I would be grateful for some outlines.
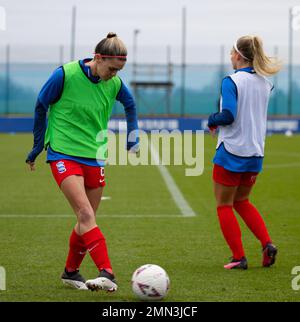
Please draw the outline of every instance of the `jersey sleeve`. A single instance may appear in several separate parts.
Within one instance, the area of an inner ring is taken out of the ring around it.
[[[55,103],[59,99],[61,95],[63,90],[64,80],[64,72],[62,67],[58,67],[53,73],[47,81],[43,86],[38,96],[38,98],[39,102],[43,105],[46,110],[48,110],[49,106],[50,105]]]
[[[225,77],[222,82],[221,92],[222,100],[222,110],[226,110],[230,111],[235,120],[235,118],[237,114],[237,101],[238,95],[237,88],[233,80],[229,77]]]
[[[63,68],[61,67],[56,69],[44,85],[39,93],[35,108],[34,121],[33,130],[34,142],[33,147],[31,151],[28,155],[26,161],[34,162],[37,156],[42,152],[44,145],[44,139],[47,125],[46,121],[46,117],[49,106],[54,103],[60,98],[63,88],[64,79],[64,75]]]
[[[126,117],[127,127],[127,150],[129,150],[133,148],[138,149],[139,136],[138,135],[138,124],[136,108],[134,99],[132,95],[127,87],[123,82],[121,79],[121,85],[120,90],[116,98],[124,107]]]

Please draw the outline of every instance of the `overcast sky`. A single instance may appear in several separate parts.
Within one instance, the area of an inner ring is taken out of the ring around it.
[[[170,45],[175,60],[180,60],[181,30],[181,23],[182,7],[186,6],[187,14],[187,60],[192,61],[209,59],[214,49],[223,44],[230,48],[237,37],[246,34],[256,34],[262,37],[267,48],[273,48],[276,44],[281,48],[282,56],[286,56],[286,51],[288,44],[288,16],[289,8],[300,4],[300,0],[170,0],[114,0],[110,1],[96,0],[5,0],[0,2],[0,7],[4,8],[6,15],[6,30],[0,30],[0,48],[9,43],[12,47],[19,48],[24,56],[29,55],[36,51],[37,46],[47,49],[49,45],[55,48],[61,44],[69,47],[70,43],[71,17],[72,6],[76,4],[77,14],[76,45],[79,53],[81,47],[91,49],[110,31],[115,31],[127,45],[130,53],[132,52],[133,34],[134,29],[139,29],[138,42],[138,56],[141,61],[145,57],[156,57],[158,52],[165,53],[166,46]],[[294,44],[300,47],[300,30],[294,33]]]

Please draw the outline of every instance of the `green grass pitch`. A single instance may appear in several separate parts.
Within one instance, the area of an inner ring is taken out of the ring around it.
[[[0,210],[0,265],[6,270],[6,290],[0,291],[0,302],[5,301],[135,301],[130,282],[133,271],[140,265],[151,263],[161,265],[170,276],[171,288],[165,301],[300,301],[300,291],[292,290],[292,268],[300,265],[300,136],[288,137],[277,135],[267,137],[264,170],[259,177],[251,199],[263,215],[271,236],[279,249],[278,260],[272,268],[261,268],[261,248],[259,243],[240,219],[244,245],[249,264],[248,271],[225,271],[222,266],[230,257],[230,252],[222,237],[217,218],[211,180],[212,159],[216,142],[214,138],[205,136],[205,169],[203,175],[196,177],[185,177],[184,166],[168,166],[169,171],[189,204],[197,215],[193,217],[182,218],[156,166],[108,166],[106,170],[107,185],[103,194],[111,199],[103,200],[97,215],[97,221],[107,240],[110,256],[120,289],[114,294],[72,290],[64,287],[60,280],[68,249],[68,239],[75,222],[75,216],[54,181],[48,165],[44,162],[45,152],[37,161],[37,170],[31,173],[23,161],[32,144],[32,136],[28,134],[12,135],[0,134],[1,157],[0,162],[1,175]],[[86,278],[95,278],[98,272],[87,255],[80,270]]]

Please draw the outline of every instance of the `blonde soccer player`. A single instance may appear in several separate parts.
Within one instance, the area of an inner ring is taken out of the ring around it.
[[[238,213],[261,244],[263,252],[262,266],[268,267],[274,264],[277,252],[277,248],[273,243],[263,219],[259,212],[249,199],[258,174],[262,171],[267,121],[267,111],[269,99],[273,86],[266,76],[270,76],[278,72],[281,66],[277,59],[268,57],[264,52],[262,40],[258,37],[249,35],[238,38],[231,51],[232,68],[236,71],[223,79],[221,89],[220,112],[209,115],[208,126],[213,134],[219,128],[217,147],[213,161],[214,165],[213,172],[214,191],[217,205],[217,212],[220,225],[223,235],[232,253],[232,260],[223,267],[227,269],[247,269],[248,265],[241,237],[241,231],[233,210]]]
[[[134,99],[126,86],[116,74],[124,67],[127,57],[127,51],[124,44],[115,33],[109,33],[106,38],[102,39],[96,46],[93,58],[87,58],[77,61],[70,62],[55,70],[40,92],[36,103],[34,125],[34,145],[26,160],[31,170],[35,170],[35,160],[45,146],[47,150],[47,161],[50,165],[55,180],[71,206],[77,218],[77,222],[69,238],[69,250],[64,271],[61,278],[64,283],[78,289],[84,289],[113,291],[117,290],[117,284],[109,257],[105,238],[96,222],[96,213],[100,203],[105,181],[104,171],[105,159],[105,146],[107,142],[105,134],[115,101],[120,101],[124,106],[126,115],[128,136],[133,132],[133,142],[127,142],[127,150],[137,149],[138,145],[137,128],[137,117]],[[88,281],[78,272],[87,251],[89,253],[99,272],[96,278]],[[49,109],[48,124],[46,126],[46,114]],[[103,139],[99,139],[99,133],[101,133]]]

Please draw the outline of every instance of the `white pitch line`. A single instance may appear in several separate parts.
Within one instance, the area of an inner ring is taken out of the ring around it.
[[[102,196],[101,199],[102,200],[100,201],[111,200],[111,197],[107,196]]]
[[[170,174],[168,170],[165,166],[160,164],[160,158],[157,152],[153,146],[150,141],[150,148],[153,159],[161,174],[170,193],[175,203],[179,209],[182,215],[183,216],[187,217],[196,216],[196,214],[195,213],[186,200],[178,187],[175,182],[173,178]]]
[[[75,220],[75,215],[69,214],[0,214],[0,219],[3,218],[43,218],[47,219],[52,218],[74,218]],[[132,214],[126,215],[119,215],[121,214],[116,215],[112,214],[113,215],[103,215],[99,214],[98,213],[97,218],[119,218],[117,219],[124,218],[154,218],[182,218],[182,215],[169,215],[165,214],[151,215],[136,214],[136,215]]]
[[[287,157],[300,157],[300,153],[294,152],[281,152],[271,151],[267,151],[266,150],[265,155],[269,156],[267,155],[275,155]]]
[[[270,169],[275,168],[273,169],[278,168],[291,168],[300,167],[300,163],[288,163],[286,164],[269,164],[263,165],[263,168]]]

